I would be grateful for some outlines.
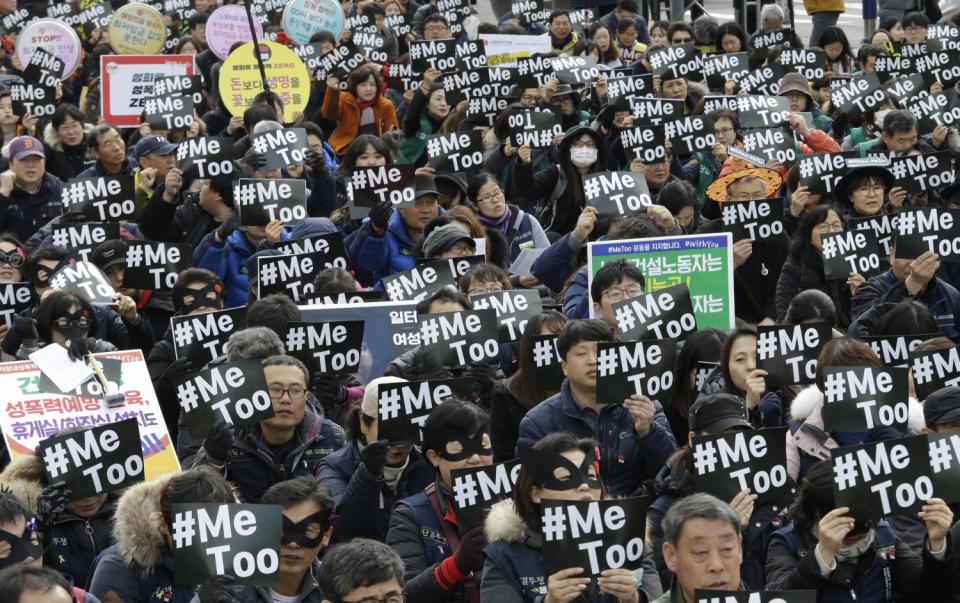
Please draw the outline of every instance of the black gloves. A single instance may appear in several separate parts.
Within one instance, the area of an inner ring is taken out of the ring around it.
[[[321,404],[333,406],[344,404],[347,400],[348,395],[347,388],[342,385],[340,377],[335,375],[329,376],[325,375],[317,378],[314,383],[314,390]]]
[[[234,439],[233,426],[226,423],[222,422],[217,422],[210,429],[203,444],[209,459],[213,462],[223,464],[228,458]]]
[[[496,367],[491,365],[479,365],[469,364],[463,371],[462,376],[469,379],[478,399],[484,402],[484,406],[489,407],[489,397],[493,390],[496,373]]]
[[[64,511],[72,493],[70,489],[64,484],[48,486],[44,488],[37,500],[36,518],[44,534],[48,534],[57,517]]]
[[[304,155],[305,164],[309,166],[315,176],[322,174],[326,172],[326,161],[323,152],[319,153],[309,148]]]
[[[86,357],[96,348],[96,339],[89,337],[80,337],[82,338],[71,339],[68,351],[68,356],[75,361],[85,361]]]
[[[197,592],[197,597],[200,603],[232,603],[236,600],[234,586],[235,580],[233,576],[225,575],[210,576],[200,587]]]
[[[369,215],[371,224],[380,230],[386,230],[393,210],[393,204],[388,200],[384,200],[377,203],[370,211]]]
[[[227,238],[239,227],[239,218],[236,212],[230,214],[216,230],[217,238],[222,242],[226,242]]]
[[[387,440],[378,440],[366,446],[360,454],[361,458],[363,464],[371,474],[377,477],[381,476],[386,463],[389,444]]]
[[[171,363],[168,366],[161,376],[161,378],[176,382],[183,378],[192,371],[192,363],[186,356],[175,360]]]
[[[476,570],[483,560],[483,550],[487,543],[486,537],[483,527],[475,527],[464,534],[461,538],[460,547],[455,554],[455,563],[462,574],[469,574]]]
[[[252,152],[248,152],[244,159],[244,163],[251,168],[255,170],[261,169],[266,165],[267,159],[265,154]]]
[[[17,317],[13,322],[13,330],[22,341],[39,340],[39,335],[37,329],[37,325],[36,320],[30,317]]]

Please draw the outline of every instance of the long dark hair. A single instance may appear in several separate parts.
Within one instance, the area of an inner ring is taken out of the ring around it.
[[[532,340],[534,336],[539,335],[542,329],[546,327],[559,333],[567,322],[567,318],[562,313],[552,310],[547,310],[529,319],[519,342],[517,350],[519,368],[507,381],[508,388],[512,391],[519,402],[527,408],[532,408],[545,399],[549,391],[554,391],[549,384],[540,383],[532,378],[533,370],[533,359]]]
[[[688,377],[691,371],[695,370],[699,361],[716,362],[720,359],[724,343],[727,338],[725,333],[717,329],[705,329],[696,332],[689,336],[677,356],[674,374],[675,382],[670,400],[671,407],[682,417],[688,417],[690,407],[696,398],[695,384],[691,384]]]
[[[356,168],[356,163],[357,157],[365,151],[368,146],[373,146],[375,150],[383,155],[388,166],[393,164],[394,158],[389,146],[380,138],[376,136],[368,134],[363,134],[355,138],[346,149],[343,159],[340,165],[340,170]]]
[[[734,385],[731,377],[729,368],[730,362],[730,356],[733,346],[737,340],[743,337],[750,337],[757,338],[757,331],[751,327],[744,327],[736,330],[724,341],[721,350],[720,364],[719,369],[725,381],[725,390],[729,393],[742,397],[747,393]]]
[[[540,504],[533,501],[530,495],[531,490],[536,484],[525,468],[521,468],[514,491],[513,498],[516,511],[530,529],[540,531]],[[586,438],[578,439],[568,432],[561,432],[548,435],[532,446],[537,450],[549,452],[557,455],[574,450],[581,450],[589,459],[594,457],[597,443],[592,439]],[[601,481],[601,488],[602,496],[606,494]]]
[[[49,343],[51,342],[51,327],[55,319],[67,312],[72,305],[77,305],[90,320],[90,326],[87,332],[89,337],[96,333],[98,325],[96,316],[88,299],[82,293],[57,290],[48,294],[38,306],[35,315],[38,333],[43,341]]]
[[[811,239],[811,234],[814,228],[827,220],[829,212],[834,211],[843,221],[843,214],[839,209],[829,204],[816,206],[802,216],[796,229],[791,239],[789,257],[799,264],[805,253],[812,248]]]
[[[724,52],[722,46],[722,38],[727,35],[732,35],[738,38],[741,44],[740,52],[748,52],[747,37],[743,29],[736,22],[731,21],[720,24],[714,37],[715,52]]]

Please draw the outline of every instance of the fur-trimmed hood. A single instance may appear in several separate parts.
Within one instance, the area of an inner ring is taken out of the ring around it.
[[[119,553],[127,566],[137,565],[143,568],[152,568],[160,563],[162,553],[167,545],[161,527],[163,521],[160,509],[160,498],[163,487],[177,473],[169,473],[153,480],[135,485],[126,490],[119,500],[115,515],[113,531]]]
[[[0,487],[10,491],[18,498],[28,505],[32,512],[36,512],[37,500],[43,488],[43,468],[40,459],[34,455],[19,457],[10,462],[0,474]]]
[[[64,145],[58,134],[51,123],[49,123],[44,127],[43,138],[43,142],[47,144],[53,150],[60,152],[64,152]],[[87,135],[96,127],[92,124],[85,122],[83,124],[84,140],[86,140]]]
[[[815,410],[819,414],[819,406],[824,402],[824,396],[817,386],[813,385],[801,390],[791,403],[790,412],[790,420],[797,421],[806,421]],[[910,433],[919,433],[925,425],[922,406],[916,398],[910,397],[908,401],[908,429]]]
[[[486,518],[484,526],[487,537],[489,543],[500,541],[512,543],[522,543],[526,541],[530,530],[523,520],[516,511],[513,501],[508,499],[493,505]]]

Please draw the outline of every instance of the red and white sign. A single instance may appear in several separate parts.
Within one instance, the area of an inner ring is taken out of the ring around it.
[[[141,122],[141,116],[146,100],[154,96],[154,80],[168,76],[192,75],[196,72],[194,55],[103,55],[101,59],[101,112],[106,122],[116,126],[138,126]]]

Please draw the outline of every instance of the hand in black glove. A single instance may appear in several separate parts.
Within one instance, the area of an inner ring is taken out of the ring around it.
[[[470,364],[463,370],[463,377],[470,379],[471,383],[478,398],[482,400],[486,400],[492,392],[494,385],[494,379],[496,375],[496,367],[489,365]]]
[[[217,422],[210,429],[204,441],[203,446],[210,460],[219,463],[225,463],[227,459],[234,440],[233,426],[222,422]]]
[[[197,597],[200,603],[233,603],[236,599],[236,593],[234,588],[235,580],[233,576],[225,575],[218,575],[210,577],[203,582],[197,592]]]
[[[216,236],[221,242],[225,242],[229,237],[239,226],[239,216],[234,212],[227,217],[216,230]]]
[[[305,164],[310,167],[315,176],[326,172],[326,161],[322,152],[318,152],[308,148],[304,155]]]
[[[348,395],[347,388],[342,385],[340,377],[335,375],[324,375],[316,379],[314,390],[317,396],[322,404],[337,405],[344,404],[347,400]]]
[[[373,475],[378,477],[382,475],[383,470],[386,464],[387,456],[389,448],[389,444],[387,440],[378,440],[369,444],[360,454],[362,462],[369,472]]]
[[[175,360],[169,364],[161,376],[162,379],[166,379],[173,382],[177,382],[193,370],[192,362],[186,357],[182,357]]]
[[[71,339],[68,351],[68,356],[75,361],[85,361],[86,357],[92,352],[96,345],[96,339],[89,337],[80,337],[82,338]]]
[[[39,340],[39,335],[37,331],[37,325],[36,320],[30,317],[17,317],[13,322],[13,330],[22,341],[31,340]]]
[[[46,534],[56,519],[64,510],[72,494],[71,489],[64,484],[50,485],[43,489],[37,500],[36,518],[41,527],[41,531]]]
[[[487,543],[487,539],[483,527],[475,527],[467,532],[461,537],[460,546],[455,555],[455,562],[459,570],[464,574],[468,574],[476,570],[483,560],[483,550]]]
[[[244,162],[245,164],[255,170],[260,170],[266,165],[267,159],[265,154],[250,152],[245,155]]]
[[[388,200],[383,200],[376,204],[370,211],[369,215],[371,224],[381,231],[385,231],[387,229],[389,221],[393,211],[393,204]]]

